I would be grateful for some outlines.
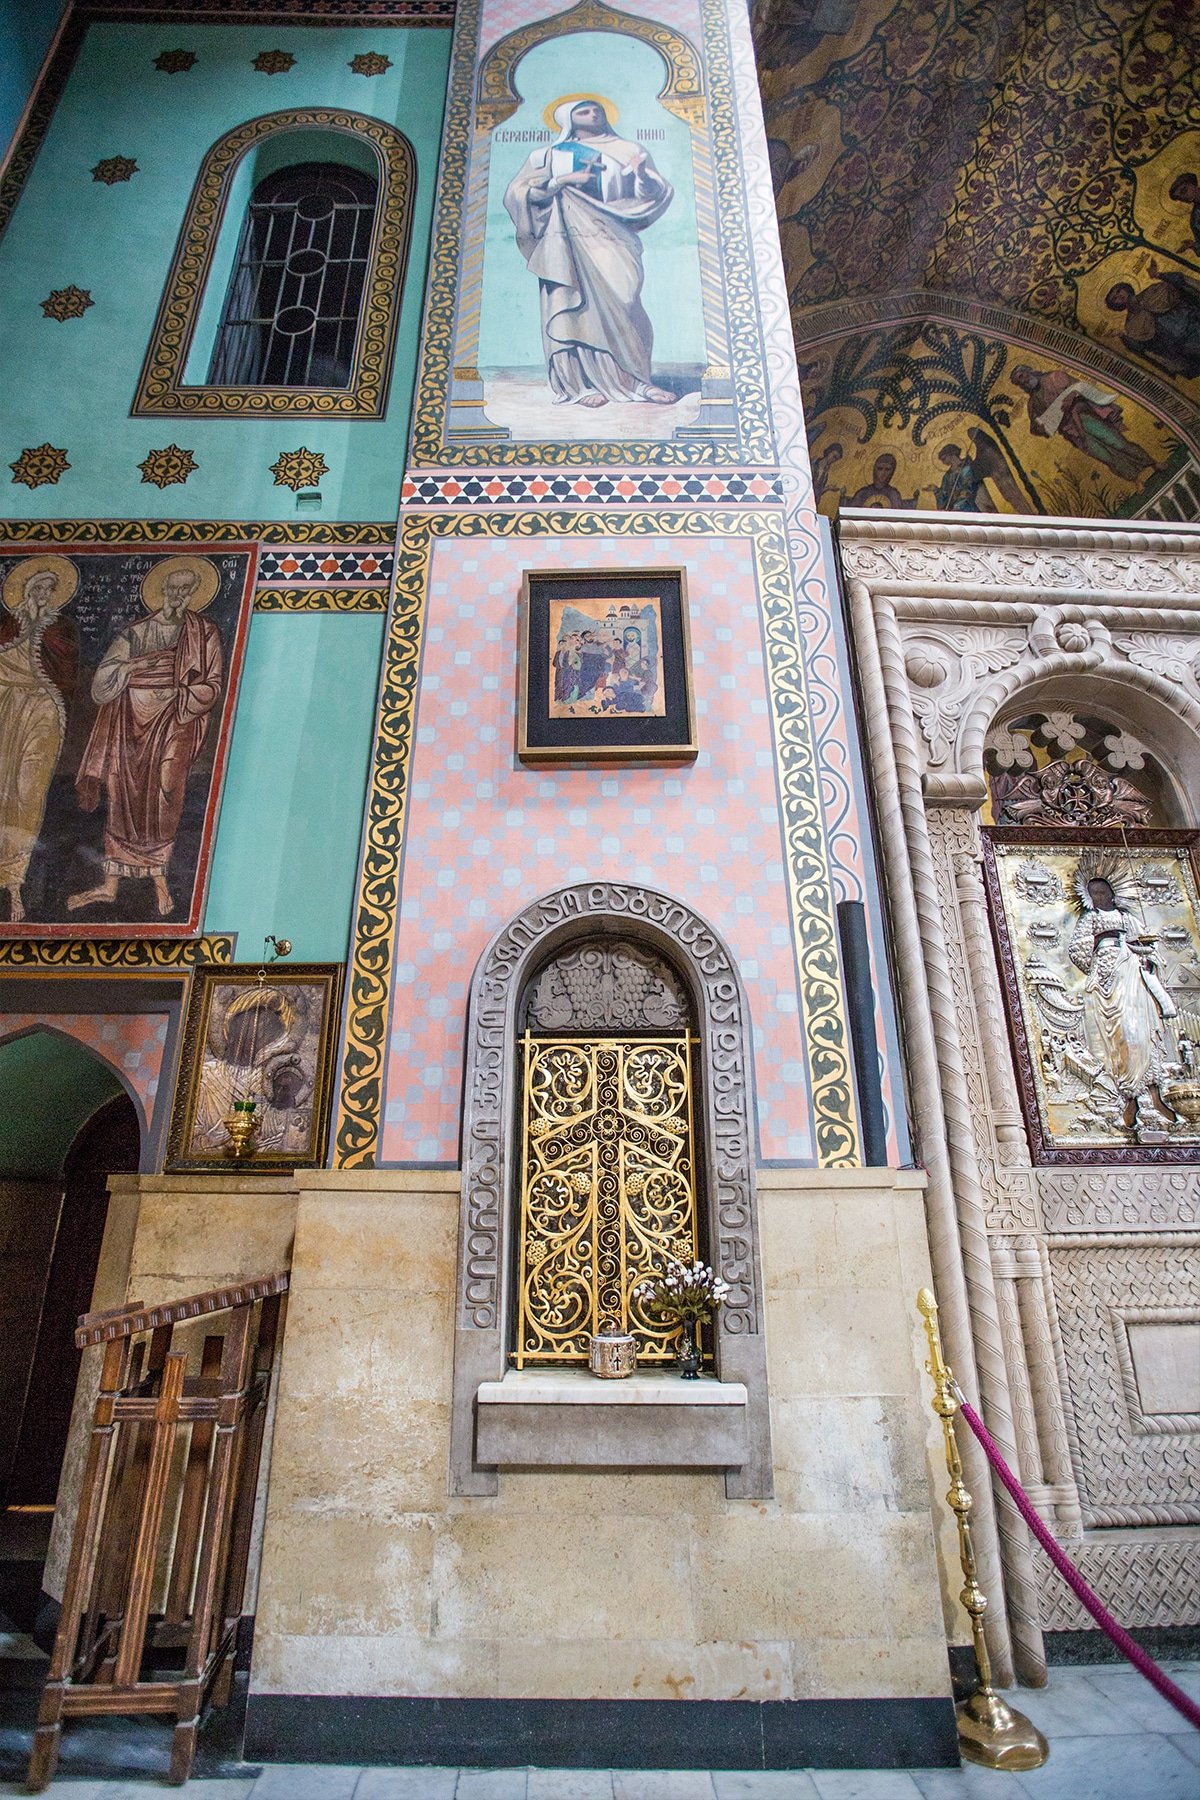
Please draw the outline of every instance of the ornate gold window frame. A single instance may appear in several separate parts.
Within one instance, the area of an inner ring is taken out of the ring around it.
[[[410,142],[395,126],[364,114],[330,107],[279,111],[244,122],[216,141],[204,158],[184,218],[131,411],[133,417],[185,412],[204,417],[317,414],[341,418],[383,418],[385,410],[410,240],[417,162]],[[184,384],[183,378],[237,165],[245,154],[268,138],[284,132],[313,129],[344,133],[368,143],[379,168],[379,196],[350,383],[345,388]]]

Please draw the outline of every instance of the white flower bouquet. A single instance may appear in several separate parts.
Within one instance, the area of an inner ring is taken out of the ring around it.
[[[649,1316],[661,1322],[680,1322],[693,1319],[699,1323],[710,1323],[729,1292],[729,1287],[711,1267],[698,1260],[690,1266],[668,1258],[664,1272],[639,1284],[633,1295]]]

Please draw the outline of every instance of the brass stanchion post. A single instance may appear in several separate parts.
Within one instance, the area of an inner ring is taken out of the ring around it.
[[[937,1319],[937,1301],[928,1287],[918,1294],[917,1306],[923,1318],[930,1351],[928,1368],[936,1389],[931,1403],[942,1424],[947,1465],[951,1480],[947,1498],[956,1519],[964,1584],[959,1597],[970,1618],[978,1684],[973,1695],[955,1707],[960,1750],[965,1758],[989,1768],[1017,1771],[1035,1769],[1046,1762],[1050,1750],[1044,1737],[1024,1715],[1010,1707],[993,1688],[991,1666],[982,1625],[988,1602],[979,1585],[970,1524],[971,1496],[964,1483],[954,1421],[958,1408],[951,1371],[944,1359]]]

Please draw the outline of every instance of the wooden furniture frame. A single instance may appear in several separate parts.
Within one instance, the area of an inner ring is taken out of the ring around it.
[[[63,1717],[105,1714],[168,1714],[176,1719],[168,1781],[179,1786],[190,1776],[203,1701],[226,1704],[232,1682],[269,1386],[288,1275],[279,1273],[153,1307],[141,1305],[81,1317],[74,1339],[79,1347],[106,1345],[65,1585],[62,1613],[39,1713],[27,1780],[28,1792],[41,1792],[55,1774]],[[175,1329],[223,1313],[230,1314],[223,1334],[204,1335],[197,1374],[188,1375],[189,1350],[171,1347]],[[155,1653],[183,1651],[183,1668],[164,1671],[154,1666]]]

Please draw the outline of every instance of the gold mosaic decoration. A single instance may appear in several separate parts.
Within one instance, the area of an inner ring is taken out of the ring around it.
[[[161,52],[154,60],[154,67],[161,72],[172,74],[189,71],[195,65],[198,59],[194,53],[181,49]]]
[[[16,460],[8,465],[13,471],[13,484],[21,484],[33,489],[45,485],[56,485],[64,472],[71,467],[64,449],[57,448],[46,443],[41,446],[24,449]]]
[[[678,1327],[651,1320],[634,1296],[637,1284],[659,1273],[685,1242],[688,1262],[697,1235],[690,1035],[665,1038],[536,1038],[526,1032],[523,1047],[524,1070],[515,1363],[587,1363],[590,1337],[609,1319],[635,1334],[639,1362],[660,1363],[674,1359]]]
[[[411,144],[396,127],[362,113],[331,108],[318,107],[274,112],[245,122],[221,137],[204,158],[182,227],[132,408],[133,416],[186,412],[211,418],[256,413],[378,418],[384,415],[409,247],[416,164]],[[183,374],[215,248],[231,180],[241,156],[275,133],[296,128],[344,131],[369,142],[380,168],[380,188],[351,381],[345,388],[184,385]]]
[[[274,485],[285,486],[297,491],[317,486],[324,475],[328,473],[328,466],[322,454],[312,452],[303,446],[296,450],[281,452],[276,462],[269,467],[275,478]]]
[[[692,510],[623,513],[599,510],[575,514],[558,510],[531,517],[527,514],[401,515],[392,607],[385,653],[380,715],[374,748],[348,982],[349,1000],[335,1137],[334,1167],[374,1167],[379,1142],[383,1082],[416,688],[431,545],[438,536],[673,537],[683,543],[713,535],[745,537],[753,544],[765,641],[776,765],[782,806],[786,871],[799,972],[799,1006],[809,1061],[815,1139],[819,1166],[859,1166],[858,1130],[848,1034],[842,995],[833,893],[796,600],[782,519],[778,515]]]
[[[172,485],[183,484],[198,466],[192,452],[172,444],[164,448],[149,451],[145,459],[138,465],[143,483],[156,485],[160,490]]]
[[[40,304],[44,315],[59,322],[81,317],[94,303],[90,291],[71,285],[62,289],[53,291]]]
[[[94,182],[110,185],[127,182],[139,168],[135,159],[117,155],[99,161],[90,171]]]
[[[354,73],[367,77],[380,76],[393,66],[392,60],[385,55],[375,52],[364,52],[353,57],[348,65]]]
[[[272,75],[288,71],[295,66],[296,58],[290,53],[278,49],[259,53],[253,60],[254,70]]]

